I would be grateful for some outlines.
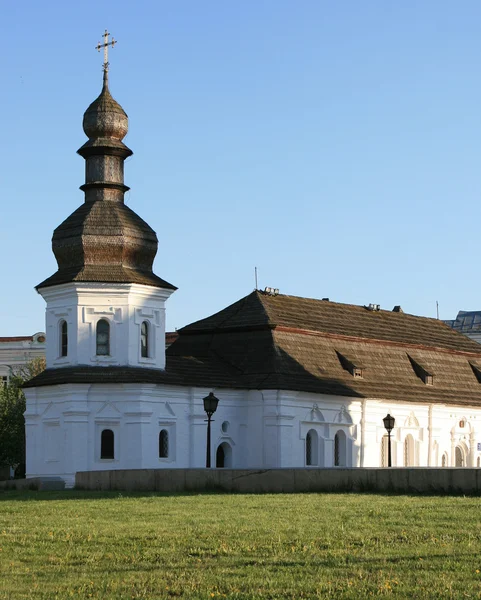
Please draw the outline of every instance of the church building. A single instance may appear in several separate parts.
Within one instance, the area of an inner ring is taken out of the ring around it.
[[[358,306],[278,294],[277,290],[254,291],[220,312],[179,330],[177,339],[165,349],[165,305],[175,287],[152,272],[158,241],[154,230],[124,203],[124,162],[133,152],[122,142],[128,131],[128,116],[110,94],[106,67],[102,92],[84,113],[83,128],[88,139],[78,152],[86,161],[84,203],[56,228],[51,242],[59,269],[36,287],[46,302],[46,370],[26,384],[27,476],[61,476],[71,487],[77,471],[117,469],[205,467],[206,427],[203,398],[213,391],[219,402],[212,426],[212,466],[246,468],[313,467],[387,467],[387,434],[382,420],[388,413],[396,418],[392,436],[392,466],[481,466],[481,345],[448,327],[442,321],[405,314],[399,306],[388,312],[376,305]]]

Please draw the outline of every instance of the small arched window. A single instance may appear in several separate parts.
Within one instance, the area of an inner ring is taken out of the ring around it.
[[[108,321],[104,319],[98,320],[96,331],[96,355],[107,356],[110,354],[110,326]]]
[[[335,434],[334,443],[334,466],[346,466],[347,446],[347,440],[345,432],[340,430]]]
[[[442,467],[447,467],[448,458],[446,453],[444,453],[442,457]]]
[[[101,446],[100,459],[114,459],[114,432],[110,429],[103,429],[101,435]]]
[[[149,358],[149,325],[147,321],[143,321],[141,325],[141,335],[140,339],[141,343],[141,358]]]
[[[67,321],[63,320],[60,325],[60,356],[63,357],[67,356],[68,352],[68,328]]]
[[[169,454],[169,440],[168,431],[164,429],[162,429],[159,434],[159,458],[168,458]]]
[[[317,458],[318,454],[318,438],[316,430],[309,430],[306,436],[306,445],[305,449],[306,453],[305,458],[306,462],[306,466],[314,466],[318,464]]]

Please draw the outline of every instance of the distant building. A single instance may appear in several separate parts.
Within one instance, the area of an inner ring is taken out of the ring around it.
[[[45,358],[46,337],[44,332],[39,332],[31,336],[0,337],[0,382],[4,385],[7,383],[11,375],[16,372],[27,363],[36,358]]]
[[[444,322],[453,329],[463,334],[480,343],[481,343],[481,311],[459,311],[455,320],[445,320]]]

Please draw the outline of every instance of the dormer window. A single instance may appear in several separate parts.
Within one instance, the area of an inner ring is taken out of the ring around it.
[[[106,356],[110,355],[110,326],[108,320],[102,319],[98,321],[96,329],[96,354],[100,356]]]
[[[141,325],[141,334],[140,338],[141,350],[141,358],[149,358],[149,324],[147,321],[143,321]]]
[[[364,368],[358,364],[355,364],[355,361],[351,358],[349,358],[337,351],[336,352],[337,356],[342,367],[351,374],[355,378],[359,378],[357,379],[363,378],[363,374]]]
[[[481,384],[481,369],[478,365],[471,362],[469,362],[469,363],[474,374],[479,384],[480,382]]]
[[[416,375],[427,385],[434,385],[434,378],[433,374],[429,372],[429,371],[416,360],[411,357],[412,356],[407,355],[413,369]]]
[[[68,327],[67,323],[64,319],[60,324],[60,357],[66,357],[68,353]]]

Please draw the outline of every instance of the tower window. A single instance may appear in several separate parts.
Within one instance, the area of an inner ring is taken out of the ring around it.
[[[101,434],[101,446],[100,459],[114,459],[114,432],[110,429],[104,429]]]
[[[61,323],[60,330],[60,356],[63,357],[67,356],[68,352],[68,327],[67,323],[64,319]]]
[[[168,431],[164,429],[162,429],[159,434],[159,458],[168,458],[169,454],[169,446]]]
[[[149,325],[147,321],[143,321],[141,325],[141,335],[140,339],[141,345],[141,358],[149,358]]]
[[[110,326],[108,321],[104,319],[98,320],[96,331],[96,355],[107,356],[110,354]]]

